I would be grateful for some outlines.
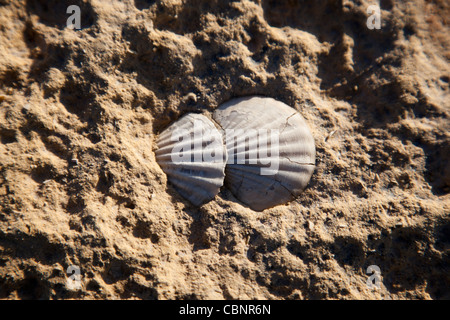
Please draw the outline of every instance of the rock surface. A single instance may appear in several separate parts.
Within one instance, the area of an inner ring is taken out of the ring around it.
[[[450,75],[449,2],[443,0],[381,1],[381,29],[367,28],[367,8],[377,1],[205,0],[126,0],[122,1],[76,0],[0,0],[0,299],[115,299],[450,299],[450,192],[449,84]],[[155,136],[171,123],[188,112],[211,114],[223,102],[243,95],[266,95],[286,103],[300,112],[313,132],[317,150],[316,169],[305,192],[294,202],[260,212],[251,211],[224,188],[212,201],[197,209],[177,194],[156,162],[154,154]],[[66,27],[68,5],[80,6],[80,31]],[[74,289],[67,285],[67,268],[72,265],[80,267],[81,289]],[[373,264],[381,269],[380,289],[370,289],[366,269]]]

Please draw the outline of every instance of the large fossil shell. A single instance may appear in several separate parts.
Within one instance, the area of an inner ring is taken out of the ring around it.
[[[237,198],[254,210],[259,211],[290,201],[299,195],[308,183],[315,167],[315,147],[314,140],[304,119],[296,110],[272,98],[254,96],[233,99],[220,106],[214,113],[213,118],[217,121],[224,131],[228,155],[228,160],[225,172],[225,184]],[[266,140],[264,143],[264,132],[266,132]]]
[[[171,125],[160,134],[157,140],[156,160],[168,177],[169,181],[181,195],[195,205],[198,206],[211,200],[216,196],[224,182],[224,173],[227,154],[220,131],[216,128],[213,122],[203,115],[197,114],[187,114]]]

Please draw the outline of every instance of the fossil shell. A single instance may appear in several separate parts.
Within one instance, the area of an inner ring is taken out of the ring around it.
[[[254,96],[234,99],[223,104],[214,113],[213,118],[217,121],[224,131],[228,155],[228,160],[225,172],[225,184],[237,198],[254,210],[260,211],[290,201],[299,195],[308,183],[315,167],[315,147],[314,140],[304,119],[296,110],[271,98]]]
[[[168,177],[169,181],[181,195],[193,204],[197,206],[209,201],[216,196],[224,182],[224,173],[227,153],[223,141],[222,135],[211,120],[204,116],[199,114],[187,114],[171,125],[161,133],[157,140],[156,160]]]

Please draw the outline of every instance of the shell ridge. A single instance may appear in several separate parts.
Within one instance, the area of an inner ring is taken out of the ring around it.
[[[277,142],[270,135],[270,140],[254,143],[246,136],[240,139],[235,137],[225,137],[230,141],[227,145],[228,160],[225,171],[225,183],[230,189],[236,198],[255,210],[262,210],[289,201],[298,196],[307,185],[315,168],[315,142],[306,121],[298,111],[282,102],[268,97],[253,96],[236,98],[222,104],[214,113],[213,117],[227,133],[227,129],[240,129],[275,130]],[[266,169],[265,173],[261,172],[264,167]],[[278,146],[273,144],[278,142]]]
[[[195,205],[199,205],[211,200],[217,195],[224,183],[225,165],[227,157],[227,153],[223,143],[223,137],[221,132],[211,120],[202,114],[187,114],[176,121],[162,132],[156,140],[157,150],[155,150],[155,157],[160,166],[167,176],[168,183],[172,184],[181,196]],[[178,135],[178,139],[173,137]]]

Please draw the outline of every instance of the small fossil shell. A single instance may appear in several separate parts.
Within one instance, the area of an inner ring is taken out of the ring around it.
[[[315,167],[315,147],[314,140],[304,119],[296,110],[271,98],[254,96],[234,99],[223,104],[215,111],[213,117],[223,129],[226,141],[228,160],[225,172],[225,184],[237,198],[254,210],[260,211],[290,201],[299,195],[308,183]]]
[[[222,135],[211,120],[204,116],[199,114],[187,114],[171,125],[161,133],[157,140],[156,160],[168,177],[169,181],[181,195],[195,205],[198,206],[213,199],[217,194],[224,181],[224,173],[227,153],[223,141]]]

